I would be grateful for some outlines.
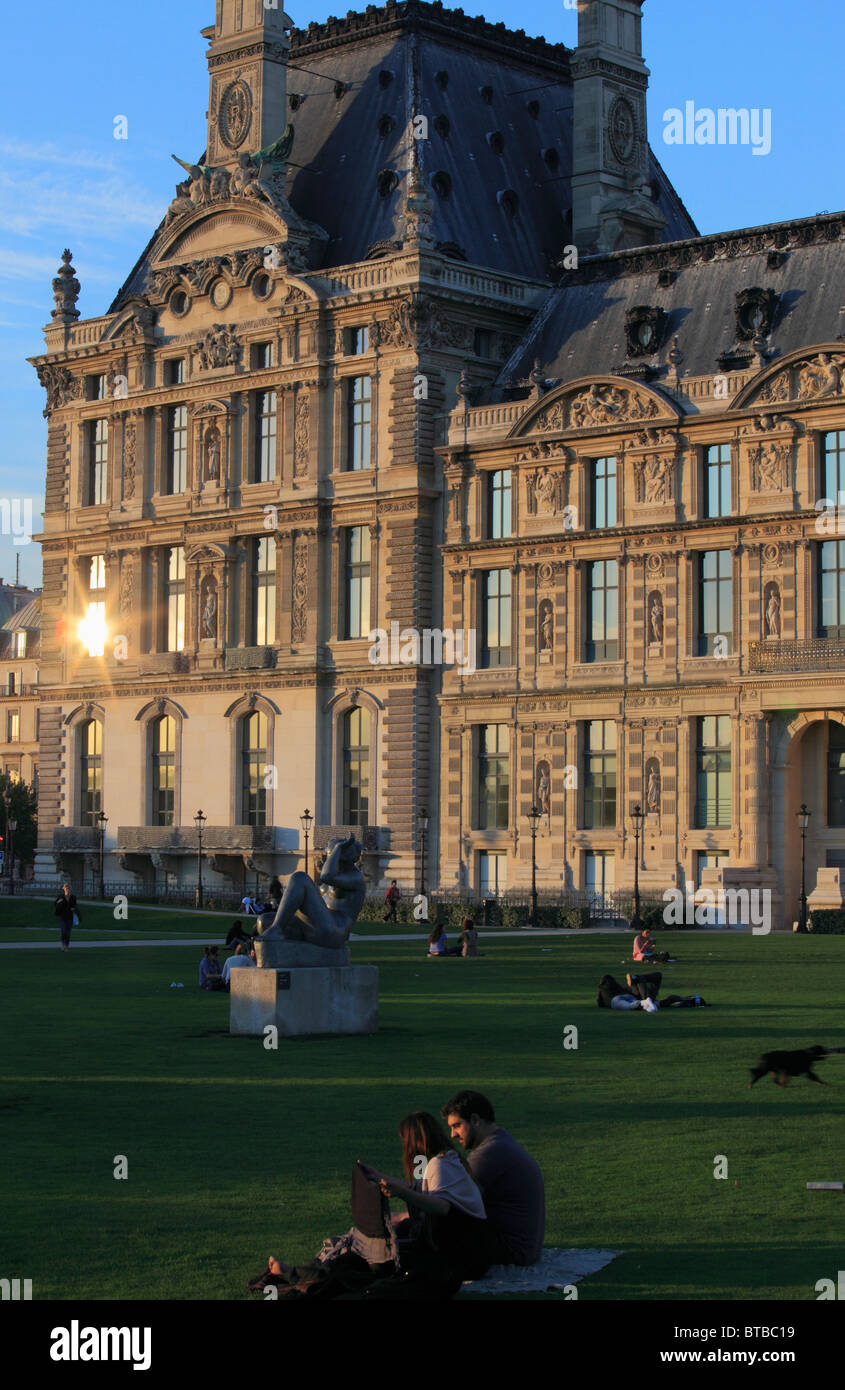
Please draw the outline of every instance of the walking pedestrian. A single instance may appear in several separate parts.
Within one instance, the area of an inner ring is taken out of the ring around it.
[[[70,891],[69,883],[63,883],[61,892],[55,901],[54,906],[55,915],[60,919],[61,941],[61,948],[63,952],[69,951],[72,927],[79,925],[80,919],[75,895]]]

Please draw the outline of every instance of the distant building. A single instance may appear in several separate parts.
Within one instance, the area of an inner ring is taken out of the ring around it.
[[[771,891],[781,918],[794,915],[801,852],[795,812],[809,805],[808,886],[830,895],[845,854],[845,544],[819,501],[845,502],[845,353],[834,285],[841,282],[845,218],[837,215],[701,238],[648,144],[640,0],[587,0],[575,51],[414,0],[294,30],[284,12],[254,0],[219,0],[209,39],[210,94],[205,164],[189,164],[166,215],[106,315],[81,323],[69,251],[53,284],[56,305],[36,367],[48,397],[38,874],[79,875],[96,865],[99,814],[108,815],[106,875],[149,885],[192,881],[196,860],[195,812],[204,811],[208,881],[231,886],[302,865],[300,814],[314,810],[314,845],[350,828],[362,838],[370,879],[419,882],[418,811],[428,811],[427,883],[480,894],[529,885],[532,868],[527,812],[539,806],[538,887],[600,894],[633,885],[632,807],[645,811],[640,880],[649,893],[698,884],[707,873]]]
[[[27,600],[0,627],[0,769],[14,780],[38,787],[39,735],[39,670],[41,627],[41,596],[18,588],[15,597]]]

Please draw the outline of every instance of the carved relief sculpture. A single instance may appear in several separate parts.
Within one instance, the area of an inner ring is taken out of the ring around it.
[[[307,476],[308,468],[310,413],[310,399],[307,392],[301,391],[296,394],[294,430],[294,477]]]
[[[124,501],[134,499],[135,485],[136,447],[136,427],[134,422],[128,421],[125,426],[124,443],[123,488]]]
[[[122,561],[120,576],[119,599],[119,610],[122,617],[132,613],[134,602],[134,562],[132,556],[126,555]]]
[[[197,367],[201,372],[228,366],[239,366],[241,359],[242,347],[233,329],[223,325],[216,324],[204,336],[198,345],[193,349],[197,357]]]
[[[298,536],[295,542],[293,582],[292,625],[292,642],[298,646],[306,641],[307,633],[308,567],[307,561],[308,553],[308,543],[306,537]]]
[[[674,463],[670,457],[653,454],[635,462],[636,495],[637,501],[646,504],[661,504],[671,501],[673,497]]]

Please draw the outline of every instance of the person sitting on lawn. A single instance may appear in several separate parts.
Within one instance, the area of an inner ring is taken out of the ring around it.
[[[640,962],[650,963],[655,961],[665,963],[671,959],[668,952],[657,952],[651,936],[651,928],[643,927],[634,940],[633,951],[633,958],[635,962]]]
[[[254,940],[254,936],[244,932],[240,919],[234,921],[227,935],[225,944],[228,948],[239,942],[247,943]]]
[[[409,1299],[442,1300],[454,1297],[464,1279],[481,1277],[488,1267],[486,1210],[477,1185],[437,1119],[426,1111],[407,1115],[397,1127],[402,1146],[404,1178],[392,1178],[359,1159],[352,1172],[352,1231],[337,1241],[324,1243],[325,1258],[301,1269],[291,1269],[272,1256],[265,1271],[247,1285],[252,1292],[274,1284],[309,1297],[348,1299]],[[391,1215],[386,1198],[399,1197],[408,1207],[408,1217]]]
[[[449,949],[446,934],[442,924],[438,922],[429,935],[428,940],[429,946],[428,957],[460,956],[463,948],[459,945]]]
[[[230,976],[233,968],[251,967],[255,969],[255,963],[250,954],[247,944],[238,942],[235,947],[234,954],[227,958],[223,966],[221,978],[225,989],[230,990]]]
[[[199,984],[201,988],[208,990],[219,990],[223,988],[223,983],[217,945],[204,947],[204,955],[199,967]]]
[[[462,932],[460,937],[462,957],[479,957],[478,944],[478,933],[476,929],[472,918],[468,917],[464,919]]]
[[[483,1093],[468,1090],[457,1093],[440,1111],[453,1137],[466,1149],[469,1170],[480,1188],[487,1214],[487,1256],[490,1265],[502,1264],[524,1266],[535,1264],[541,1259],[545,1229],[545,1196],[543,1176],[535,1159],[505,1130],[496,1124],[493,1106]]]

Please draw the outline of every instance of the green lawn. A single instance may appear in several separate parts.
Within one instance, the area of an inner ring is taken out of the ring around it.
[[[845,1044],[841,1007],[845,938],[662,933],[680,959],[666,970],[666,984],[683,992],[701,989],[713,1009],[625,1015],[595,1008],[595,983],[606,968],[624,978],[627,937],[482,939],[483,959],[426,961],[420,943],[378,942],[354,946],[354,959],[380,966],[380,1034],[370,1037],[281,1040],[278,1052],[228,1033],[228,998],[195,989],[199,947],[143,946],[129,950],[3,951],[5,1045],[0,1070],[0,1141],[12,1187],[4,1211],[3,1267],[33,1282],[34,1298],[235,1299],[273,1251],[292,1263],[314,1255],[322,1238],[347,1229],[349,1171],[359,1155],[393,1173],[399,1165],[396,1123],[412,1108],[438,1109],[454,1090],[469,1085],[489,1093],[500,1119],[539,1158],[547,1186],[547,1245],[613,1248],[624,1254],[579,1287],[580,1299],[815,1299],[814,1283],[842,1267],[841,1196],[804,1191],[806,1181],[845,1178],[841,1122],[845,1056],[818,1064],[829,1088],[799,1080],[783,1091],[764,1079],[749,1093],[747,1068],[766,1048]],[[13,905],[0,903],[3,934],[35,939]],[[563,1048],[563,1029],[574,1024],[580,1032],[577,1051]],[[115,1155],[128,1158],[128,1181],[113,1179]],[[717,1154],[728,1157],[728,1180],[712,1177]],[[137,936],[141,909],[132,909],[129,925]],[[179,934],[189,924],[172,913]]]

